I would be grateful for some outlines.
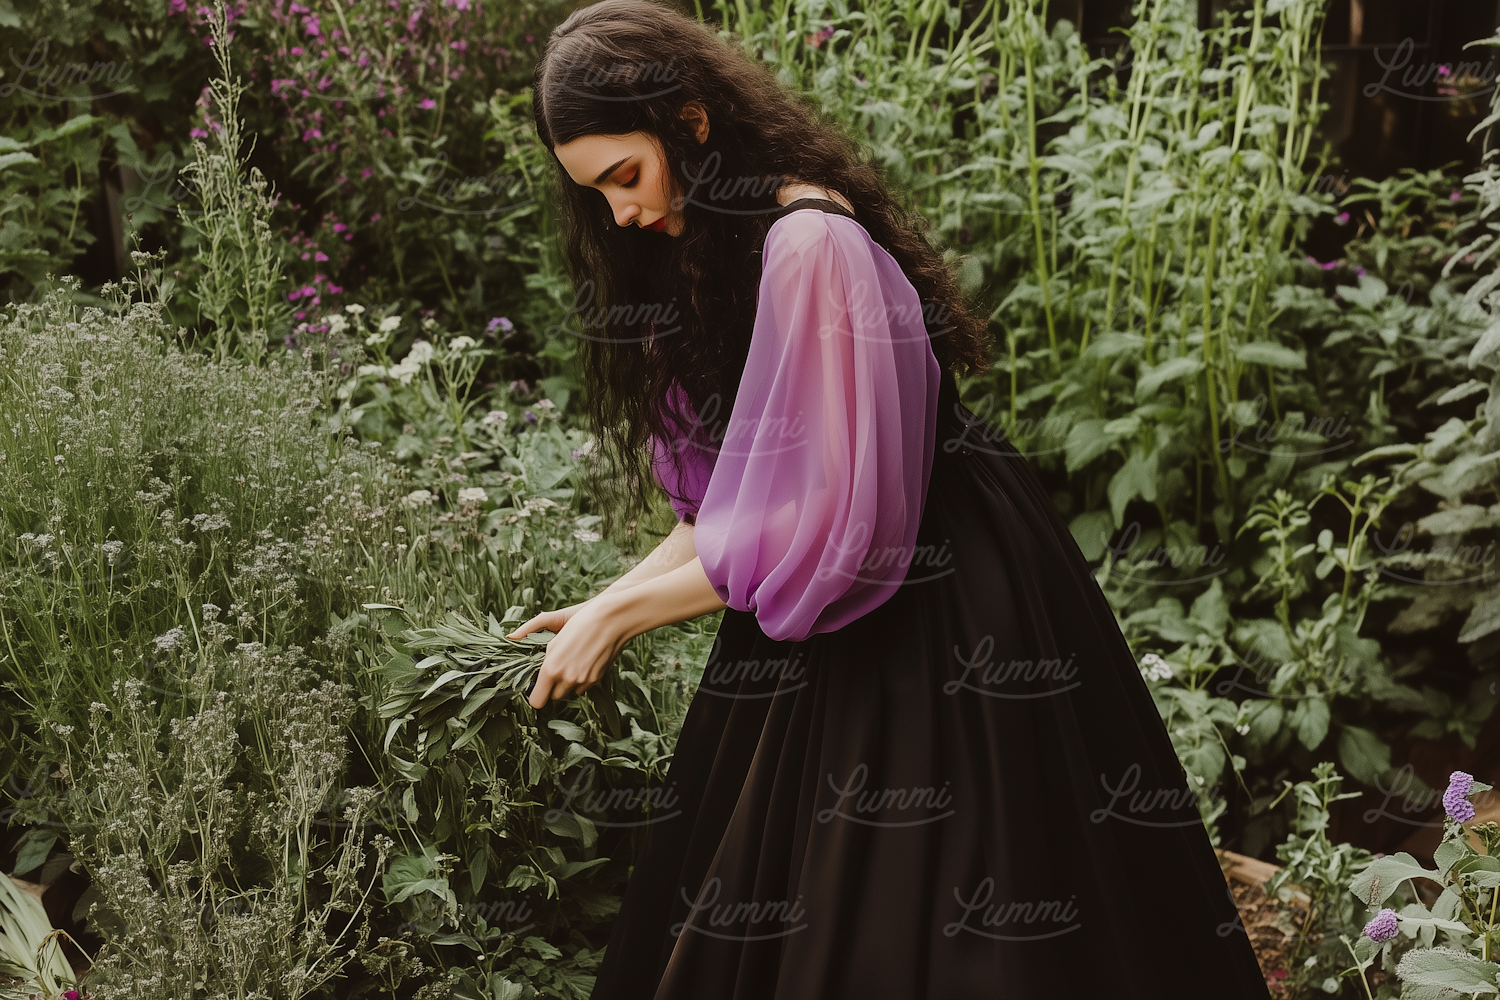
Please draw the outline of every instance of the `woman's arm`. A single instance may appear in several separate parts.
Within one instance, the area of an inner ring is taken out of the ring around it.
[[[681,520],[658,544],[649,554],[628,571],[601,591],[596,597],[619,592],[659,576],[697,558],[693,540],[693,525]]]
[[[538,710],[551,700],[567,697],[595,685],[631,638],[655,628],[727,608],[717,595],[696,555],[688,562],[617,592],[599,595],[580,606],[570,626],[548,642],[543,666],[527,701]]]
[[[618,594],[668,573],[696,558],[693,536],[693,525],[680,521],[644,559],[593,597],[573,605],[539,613],[508,634],[509,638],[516,639],[536,630],[549,630],[558,634],[581,609]]]

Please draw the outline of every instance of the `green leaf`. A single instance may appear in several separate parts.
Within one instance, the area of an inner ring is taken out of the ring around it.
[[[1390,747],[1370,730],[1350,725],[1342,725],[1338,742],[1339,758],[1344,770],[1360,783],[1373,786],[1378,778],[1390,769]]]
[[[1441,946],[1429,949],[1413,949],[1403,956],[1396,969],[1396,975],[1405,984],[1443,989],[1466,995],[1500,993],[1496,980],[1500,966],[1456,949]]]
[[[38,162],[37,157],[30,153],[24,151],[14,152],[0,154],[0,171],[19,164],[34,163]]]
[[[1158,391],[1168,382],[1183,378],[1195,376],[1203,367],[1202,359],[1197,357],[1177,357],[1169,360],[1153,369],[1149,369],[1138,381],[1135,392],[1135,400],[1140,403]]]
[[[1320,745],[1327,734],[1331,717],[1328,703],[1321,697],[1313,697],[1305,700],[1300,707],[1297,733],[1299,741],[1309,750],[1314,750]]]
[[[1403,881],[1415,878],[1426,878],[1441,885],[1442,878],[1437,872],[1425,869],[1408,853],[1400,852],[1393,855],[1374,859],[1354,877],[1348,886],[1351,892],[1370,906],[1378,906],[1391,896]]]
[[[1236,356],[1244,362],[1294,370],[1302,370],[1307,367],[1305,354],[1280,344],[1267,341],[1256,341],[1239,344],[1235,351]]]

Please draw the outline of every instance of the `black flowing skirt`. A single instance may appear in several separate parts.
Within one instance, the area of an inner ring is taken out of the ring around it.
[[[591,1000],[903,1000],[907,998],[1034,1000],[1079,996],[1197,1000],[1264,999],[1268,989],[1163,723],[1106,599],[1064,521],[1021,454],[990,425],[961,405],[952,375],[944,374],[930,483],[921,528],[903,586],[883,605],[841,629],[796,642],[770,640],[751,614],[726,609],[667,774],[677,807],[651,821],[598,974]]]

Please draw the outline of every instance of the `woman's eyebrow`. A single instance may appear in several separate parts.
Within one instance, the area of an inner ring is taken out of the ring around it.
[[[629,159],[628,155],[607,168],[597,177],[593,183],[597,185],[603,183],[610,174]]]

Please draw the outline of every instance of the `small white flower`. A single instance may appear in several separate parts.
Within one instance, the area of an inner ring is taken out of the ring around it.
[[[452,352],[457,352],[477,346],[477,341],[470,337],[466,336],[459,336],[450,341],[449,347]]]
[[[1158,681],[1170,679],[1173,675],[1170,665],[1156,653],[1148,653],[1140,659],[1140,667],[1142,674],[1149,679]]]
[[[384,333],[390,333],[397,329],[401,323],[401,317],[392,315],[382,319],[378,327],[379,332]]]
[[[376,332],[371,334],[364,339],[367,346],[375,346],[386,343],[390,339],[390,335],[385,333]]]
[[[1205,784],[1205,780],[1202,776],[1196,775],[1192,775],[1197,784],[1201,787]]]
[[[425,489],[418,489],[410,493],[404,498],[402,502],[409,507],[414,507],[423,504],[428,504],[433,502],[434,498],[433,494],[429,491]]]
[[[186,635],[183,627],[175,627],[153,640],[154,644],[159,651],[165,652],[175,649],[184,642]]]
[[[350,304],[345,306],[345,311],[352,315],[356,315],[357,316],[365,312],[365,307],[357,304]]]
[[[534,405],[536,409],[545,410],[549,410],[554,408],[555,404],[549,399],[544,398],[537,401]]]
[[[502,425],[508,421],[508,415],[505,411],[497,410],[493,410],[488,412],[482,420],[482,424],[489,426]]]
[[[333,314],[327,319],[328,329],[328,333],[335,336],[341,334],[348,328],[349,324],[347,320],[343,315]]]
[[[1236,732],[1241,735],[1249,734],[1250,729],[1250,724],[1241,724],[1234,727]]]
[[[428,341],[420,339],[413,343],[406,357],[404,362],[419,365],[425,364],[432,360],[434,353],[433,345]]]
[[[481,503],[488,499],[486,490],[481,487],[470,487],[459,490],[458,498],[461,503]]]
[[[589,543],[596,542],[600,540],[602,536],[598,533],[587,529],[578,529],[573,532],[573,537],[580,542]]]
[[[205,514],[201,513],[194,516],[192,520],[192,525],[201,532],[210,532],[225,529],[229,524],[228,519],[220,514]]]
[[[403,384],[409,384],[414,376],[421,371],[421,365],[409,360],[405,360],[391,367],[388,371],[389,376],[397,379]]]
[[[362,377],[372,375],[378,377],[385,377],[387,374],[387,370],[384,366],[378,365],[361,365],[357,370],[357,375]]]

